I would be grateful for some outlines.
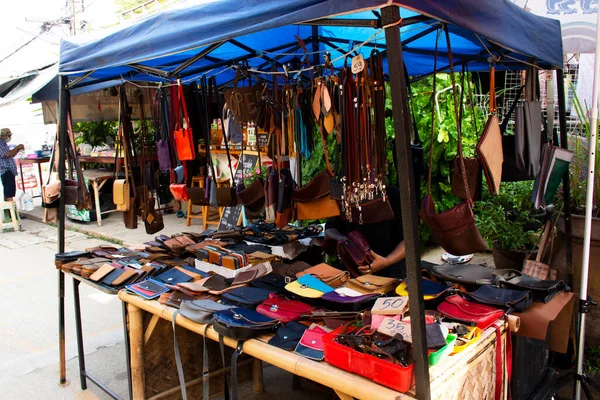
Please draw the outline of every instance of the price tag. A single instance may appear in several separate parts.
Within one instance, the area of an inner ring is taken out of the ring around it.
[[[391,337],[395,336],[397,334],[401,334],[404,341],[412,344],[411,328],[410,324],[404,322],[398,321],[388,317],[385,317],[377,330],[378,332]]]
[[[386,297],[377,299],[374,305],[371,310],[372,314],[391,315],[400,315],[404,314],[407,308],[408,304],[408,297]]]
[[[351,69],[353,74],[357,74],[363,71],[365,67],[365,61],[361,53],[358,55],[353,57],[352,60]]]

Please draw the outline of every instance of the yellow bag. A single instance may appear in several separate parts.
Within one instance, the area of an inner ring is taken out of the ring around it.
[[[296,281],[289,283],[285,286],[286,290],[292,293],[302,297],[309,298],[321,298],[324,294],[324,292],[313,289]]]
[[[116,206],[116,210],[125,212],[130,210],[131,205],[130,188],[129,183],[126,179],[115,179],[113,186],[113,202]]]

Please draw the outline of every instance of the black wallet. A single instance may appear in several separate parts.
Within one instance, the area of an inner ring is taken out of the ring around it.
[[[171,269],[156,276],[155,279],[161,282],[170,284],[175,285],[179,283],[188,282],[192,281],[194,278],[174,268]]]
[[[90,253],[85,251],[70,251],[72,252],[59,253],[55,254],[55,259],[56,261],[67,262],[75,261],[79,258],[88,257],[90,257]]]

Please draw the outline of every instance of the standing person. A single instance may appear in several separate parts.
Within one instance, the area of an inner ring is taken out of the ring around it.
[[[4,191],[4,201],[12,201],[16,192],[16,186],[15,179],[17,175],[17,170],[14,158],[18,153],[20,151],[24,149],[24,145],[22,144],[17,145],[13,150],[9,149],[8,143],[10,142],[12,135],[10,128],[2,128],[0,132],[0,175]]]

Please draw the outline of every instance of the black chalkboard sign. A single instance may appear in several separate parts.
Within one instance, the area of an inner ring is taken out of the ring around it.
[[[257,133],[257,143],[258,147],[268,147],[271,135],[268,133]]]
[[[235,183],[241,183],[241,181],[243,174],[249,174],[258,164],[259,157],[258,153],[250,152],[245,152],[242,156],[241,154],[235,173]]]
[[[241,216],[243,205],[238,205],[234,207],[225,207],[219,223],[217,230],[220,231],[227,230],[231,230],[237,228],[241,224],[242,220],[242,214]]]

